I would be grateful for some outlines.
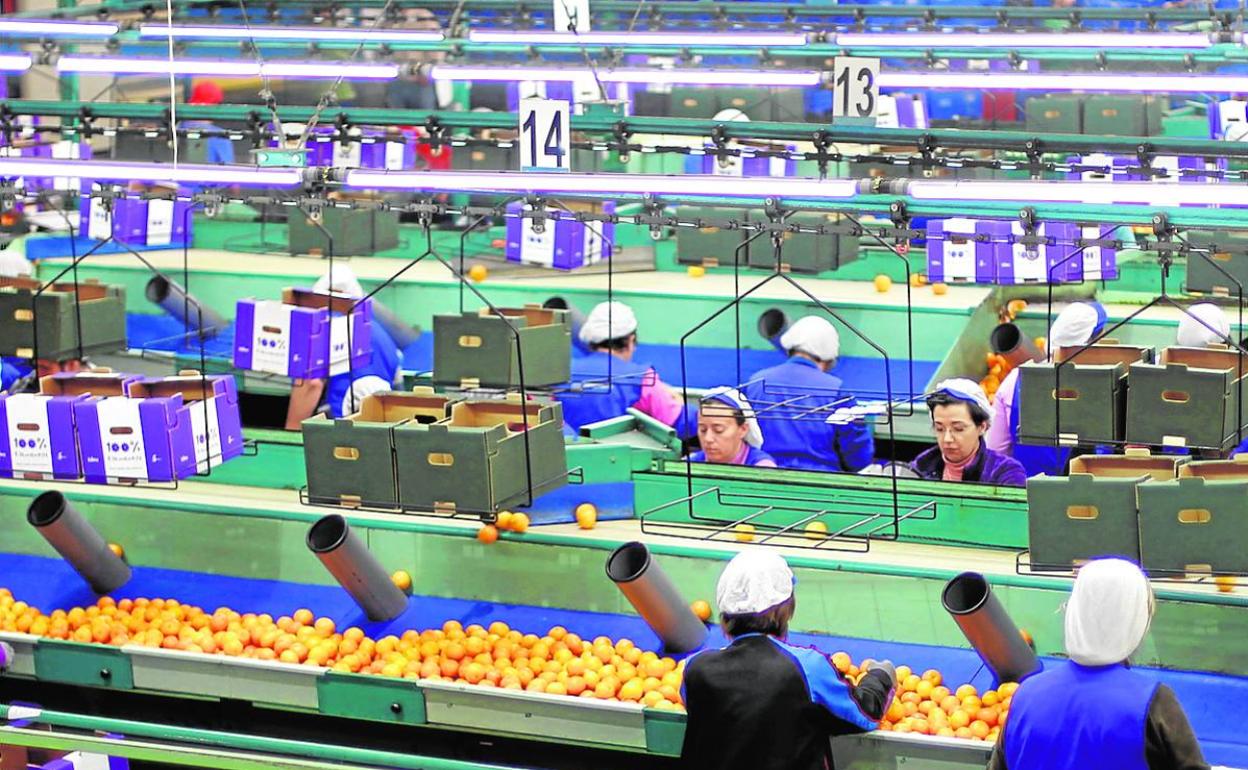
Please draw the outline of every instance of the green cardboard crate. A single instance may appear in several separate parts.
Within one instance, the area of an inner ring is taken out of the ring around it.
[[[719,96],[716,89],[697,86],[687,86],[685,87],[672,87],[670,97],[670,116],[678,118],[710,120],[721,110]]]
[[[322,220],[319,227],[302,212],[294,211],[289,218],[288,231],[289,254],[319,254],[341,256],[363,256],[398,247],[398,213],[391,211],[340,208],[327,206],[322,211]]]
[[[806,110],[804,94],[802,89],[792,88],[771,89],[770,100],[772,108],[771,120],[779,122],[806,122]]]
[[[520,402],[519,394],[511,394],[506,401],[462,401],[451,406],[451,417],[428,425],[409,422],[394,428],[400,507],[441,512],[491,513],[529,502],[531,472],[533,498],[564,485],[567,475],[561,406],[557,403]]]
[[[1204,255],[1188,254],[1185,290],[1190,293],[1214,294],[1221,296],[1237,296],[1241,289],[1248,295],[1248,236],[1208,231],[1189,231],[1186,238],[1193,247],[1209,249],[1210,253]]]
[[[676,227],[676,257],[678,263],[711,267],[733,265],[734,256],[739,256],[742,264],[749,264],[751,252],[761,248],[770,256],[770,244],[764,241],[765,236],[760,236],[747,246],[741,247],[751,234],[747,231],[725,229],[713,226],[699,228],[685,227]],[[749,220],[755,213],[739,209],[703,208],[681,208],[678,213],[682,221],[709,219],[713,221],[736,220]]]
[[[1241,456],[1229,461],[1197,462],[1181,467],[1176,481],[1142,486],[1139,491],[1141,556],[1141,565],[1156,576],[1179,573],[1248,573],[1248,457]]]
[[[1058,133],[1075,134],[1082,133],[1083,125],[1082,115],[1083,97],[1069,96],[1030,97],[1025,104],[1025,125],[1027,131],[1038,133]]]
[[[1122,455],[1085,455],[1071,460],[1070,475],[1065,477],[1037,476],[1027,481],[1029,546],[1032,567],[1065,568],[1102,556],[1117,556],[1138,562],[1140,555],[1137,489],[1148,482],[1173,480],[1184,458],[1169,456],[1152,456],[1146,451]]]
[[[467,388],[512,388],[521,386],[520,363],[522,359],[525,388],[540,387],[566,382],[570,377],[571,319],[568,311],[528,305],[522,308],[499,308],[506,321],[486,308],[455,315],[442,314],[434,316],[434,384]],[[516,343],[517,332],[519,337],[519,352]],[[514,334],[508,323],[517,330]]]
[[[1153,96],[1133,95],[1095,95],[1087,97],[1083,107],[1083,132],[1091,135],[1142,136],[1153,136],[1161,133],[1161,118],[1162,102]]]
[[[27,358],[33,358],[37,341],[39,358],[59,361],[79,357],[79,338],[77,317],[81,316],[81,350],[88,355],[114,352],[126,348],[125,293],[123,287],[101,284],[92,280],[81,282],[76,287],[71,283],[53,284],[36,298],[42,283],[28,278],[0,278],[0,355]]]
[[[768,89],[762,88],[719,88],[715,90],[718,98],[718,111],[729,109],[741,110],[751,121],[768,121],[773,119],[774,106]]]
[[[518,162],[514,148],[504,148],[486,145],[473,145],[452,148],[451,169],[460,170],[491,171],[518,170]]]
[[[1127,388],[1127,368],[1132,362],[1152,360],[1151,349],[1118,345],[1095,345],[1085,350],[1074,360],[1061,366],[1060,383],[1056,364],[1044,362],[1027,362],[1019,367],[1019,426],[1020,443],[1050,445],[1056,435],[1064,445],[1122,441],[1125,430]]]
[[[1125,440],[1131,443],[1158,446],[1194,447],[1224,450],[1237,444],[1238,401],[1248,396],[1248,386],[1236,353],[1226,349],[1172,347],[1163,350],[1157,364],[1135,363],[1129,367]],[[1244,401],[1243,414],[1248,418],[1248,401]]]
[[[317,415],[302,423],[304,454],[308,483],[308,496],[311,502],[370,507],[398,507],[397,482],[394,464],[393,428],[405,422],[431,423],[447,417],[453,400],[435,393],[429,387],[418,387],[410,393],[388,392],[367,396],[360,405],[358,413],[338,419]]]
[[[787,232],[782,235],[780,258],[781,271],[813,274],[834,270],[856,259],[858,255],[858,238],[850,235],[835,234],[795,233]],[[756,268],[774,270],[776,263],[773,244],[769,236],[762,236],[750,246],[747,265]],[[821,226],[833,223],[836,217],[821,215],[793,215],[786,222],[811,226]]]

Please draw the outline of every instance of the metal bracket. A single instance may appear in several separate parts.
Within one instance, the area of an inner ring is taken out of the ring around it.
[[[1034,235],[1039,226],[1035,210],[1031,207],[1025,207],[1019,211],[1018,217],[1020,224],[1026,235]]]

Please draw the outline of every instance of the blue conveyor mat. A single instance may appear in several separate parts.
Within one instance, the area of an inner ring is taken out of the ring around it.
[[[185,332],[183,324],[170,316],[130,313],[127,319],[127,336],[131,349],[147,349],[199,355],[199,343],[193,337],[188,341],[183,339]],[[737,368],[735,351],[729,348],[689,347],[686,351],[686,367],[689,388],[705,389],[727,384],[735,384]],[[842,379],[846,391],[863,397],[884,398],[885,394],[884,362],[877,358],[846,357],[840,361],[833,373]],[[682,386],[681,350],[678,345],[639,344],[635,360],[653,365],[662,380],[678,388]],[[431,334],[423,334],[404,350],[404,368],[410,371],[428,372],[433,368],[433,338]],[[779,363],[785,358],[778,350],[741,350],[741,375],[746,381],[757,371]],[[204,343],[204,354],[210,358],[231,360],[234,330],[231,324]],[[905,359],[890,361],[894,399],[910,396],[911,368]],[[915,395],[921,394],[939,365],[936,361],[913,361],[913,386]]]
[[[335,620],[340,629],[356,624],[375,637],[407,630],[439,627],[447,620],[486,624],[498,619],[523,632],[541,633],[558,624],[588,640],[602,634],[616,639],[626,637],[645,649],[658,649],[658,639],[638,617],[426,596],[413,597],[405,614],[388,623],[369,623],[343,590],[333,586],[320,586],[222,576],[136,566],[131,582],[113,594],[114,598],[165,597],[200,606],[210,612],[222,604],[240,612],[267,612],[277,618],[304,607]],[[1139,669],[1175,689],[1203,745],[1208,760],[1219,765],[1248,768],[1248,736],[1238,729],[1236,720],[1227,718],[1227,705],[1248,700],[1248,678],[1197,673]],[[857,661],[866,657],[887,658],[910,666],[918,672],[928,668],[940,669],[948,683],[958,684],[969,681],[982,688],[991,685],[991,679],[972,650],[925,645],[893,643],[825,635],[793,634],[789,640],[796,644],[814,646],[828,653],[843,649]],[[92,604],[96,597],[66,563],[58,559],[0,553],[0,586],[10,588],[16,597],[45,611]],[[497,573],[500,587],[517,578],[509,572],[506,558],[484,562]],[[718,646],[724,642],[719,627],[712,627],[708,644]],[[582,579],[608,579],[598,573]],[[415,573],[416,589],[420,588],[421,575]],[[799,587],[799,605],[804,597]]]

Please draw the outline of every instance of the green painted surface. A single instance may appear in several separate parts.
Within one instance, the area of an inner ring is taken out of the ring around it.
[[[423,692],[414,682],[404,679],[395,680],[384,677],[327,672],[317,682],[319,710],[322,714],[382,722],[417,725],[426,724],[426,706]]]
[[[684,714],[677,712],[668,712],[651,709],[646,709],[645,716],[646,749],[650,753],[671,756],[680,756],[683,742],[687,718]]]
[[[130,659],[118,648],[101,645],[51,640],[43,640],[34,648],[36,675],[42,679],[70,684],[125,690],[133,689],[133,676]]]

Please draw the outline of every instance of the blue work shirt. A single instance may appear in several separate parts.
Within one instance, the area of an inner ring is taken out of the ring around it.
[[[794,355],[781,364],[756,372],[741,390],[756,411],[767,451],[781,468],[821,471],[840,471],[857,472],[872,462],[874,450],[873,436],[869,425],[861,421],[843,425],[828,424],[824,420],[837,409],[853,406],[856,399],[841,393],[841,379],[821,370],[815,362]],[[828,407],[824,412],[809,412],[818,407]]]
[[[624,360],[604,351],[600,351],[572,358],[572,383],[582,385],[583,391],[561,393],[559,397],[565,422],[575,434],[584,426],[623,415],[641,399],[643,385],[652,368],[647,364]]]
[[[24,359],[4,357],[6,358],[0,358],[0,392],[7,391],[15,382],[28,374],[32,371],[28,363]]]
[[[351,388],[352,383],[364,377],[379,377],[387,383],[393,383],[402,363],[402,353],[393,339],[380,323],[373,321],[370,329],[372,352],[370,362],[364,367],[330,377],[326,389],[326,399],[331,416],[337,418],[345,416],[343,407]],[[358,402],[354,408],[360,408]],[[347,403],[347,410],[352,406]]]

